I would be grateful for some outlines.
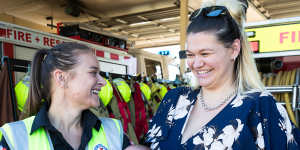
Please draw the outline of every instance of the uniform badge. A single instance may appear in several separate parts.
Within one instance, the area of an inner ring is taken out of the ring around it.
[[[101,144],[97,144],[94,149],[95,150],[108,150],[105,146]]]
[[[1,146],[3,145],[0,145],[0,150],[5,150],[7,149]]]

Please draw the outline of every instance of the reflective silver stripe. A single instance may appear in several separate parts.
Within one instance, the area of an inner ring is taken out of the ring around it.
[[[3,139],[4,137],[6,141],[6,142],[11,150],[15,150],[14,149],[12,145],[11,141],[10,141],[8,136],[3,128],[0,128],[0,132],[2,132]]]
[[[3,134],[5,138],[7,143],[11,150],[29,150],[29,139],[27,138],[31,138],[29,136],[30,131],[27,131],[26,125],[25,125],[24,121],[16,121],[18,122],[13,122],[6,125],[9,126],[9,127],[10,131],[5,132],[4,128],[0,128],[0,129]],[[46,130],[46,134],[49,142],[50,148],[50,150],[54,150],[52,142],[48,132]],[[12,135],[11,140],[7,134],[7,132],[11,132]]]
[[[48,130],[44,129],[46,132],[47,138],[49,143],[50,149],[50,150],[54,150],[53,144],[49,133]]]
[[[119,133],[121,142],[120,145],[121,143],[121,148],[123,148],[123,136],[124,138],[123,131],[122,124],[120,120],[117,120],[118,124],[119,124],[119,128],[121,129],[117,130],[121,132]]]
[[[109,149],[112,150],[122,150],[123,140],[123,131],[120,121],[118,120],[120,127],[120,133],[118,127],[116,125],[115,121],[113,119],[107,118],[100,118],[101,122],[101,123],[103,126],[103,127],[105,134]]]
[[[8,124],[10,128],[12,134],[12,138],[14,139],[9,139],[9,138],[6,132],[1,127],[1,130],[10,148],[10,149],[17,150],[28,150],[28,135],[26,127],[23,121],[16,121],[18,122],[13,122]]]

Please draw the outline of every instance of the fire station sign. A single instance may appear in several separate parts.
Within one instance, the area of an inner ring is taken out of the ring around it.
[[[52,47],[60,43],[65,42],[75,42],[82,43],[87,45],[95,51],[96,56],[98,56],[98,59],[118,64],[125,64],[126,60],[127,60],[131,58],[126,52],[117,50],[99,45],[84,42],[66,37],[60,36],[55,34],[47,33],[35,30],[20,26],[3,22],[0,21],[0,41],[2,41],[22,46],[39,49],[41,48],[45,48],[47,49]]]
[[[300,23],[291,23],[287,24],[280,24],[269,26],[254,27],[254,28],[249,27],[246,30],[252,49],[255,52],[274,52],[283,51],[296,50],[300,50]]]
[[[0,22],[0,40],[9,42],[17,44],[26,46],[30,45],[30,47],[43,48],[50,48],[62,42],[64,42],[69,41],[63,38],[53,34],[53,35],[46,33],[42,33],[38,31],[35,32],[34,30],[25,28],[26,27],[19,27],[21,26],[7,24],[3,22]]]

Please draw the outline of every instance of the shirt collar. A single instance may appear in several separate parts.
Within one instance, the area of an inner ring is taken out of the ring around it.
[[[49,119],[48,114],[49,106],[47,102],[45,102],[42,106],[40,110],[37,114],[33,122],[30,134],[32,134],[37,130],[42,127],[49,130],[56,130],[54,126],[51,123]],[[95,115],[89,110],[84,110],[82,113],[82,118],[81,123],[84,130],[87,129],[95,128],[98,132],[99,131],[101,124],[101,122],[96,115]]]

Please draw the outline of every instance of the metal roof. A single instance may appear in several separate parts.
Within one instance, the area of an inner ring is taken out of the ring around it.
[[[61,22],[66,24],[73,23],[78,23],[83,27],[95,31],[108,33],[112,32],[114,35],[119,36],[128,40],[132,48],[141,48],[179,44],[180,22],[179,0],[118,0],[114,1],[108,0],[9,0],[11,1],[1,0],[0,14],[5,14],[20,18],[44,25],[50,22],[44,18],[52,15],[54,23]],[[250,3],[247,16],[249,22],[260,21],[270,19],[282,18],[300,16],[300,0],[249,0]],[[192,11],[196,9],[200,6],[201,0],[189,0],[189,11]],[[66,9],[71,7],[73,9],[79,9],[80,13],[79,17],[74,17],[70,15],[66,14]]]

